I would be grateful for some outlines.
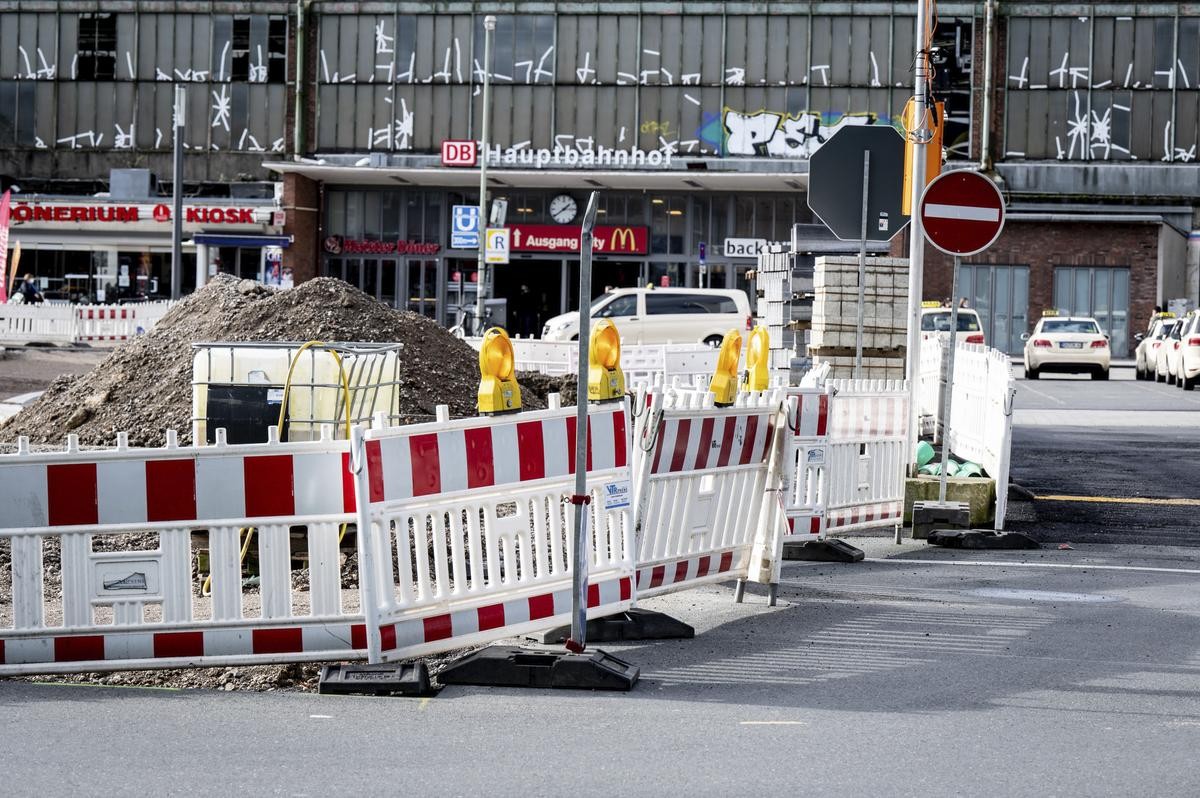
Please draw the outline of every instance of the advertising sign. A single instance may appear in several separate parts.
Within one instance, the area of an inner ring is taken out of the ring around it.
[[[510,248],[510,230],[506,228],[489,228],[486,232],[486,245],[485,262],[491,264],[508,264]]]
[[[578,252],[580,248],[581,227],[562,225],[519,224],[510,226],[512,252]],[[593,232],[593,253],[598,254],[646,254],[648,250],[648,228],[635,226],[612,226],[598,225]]]

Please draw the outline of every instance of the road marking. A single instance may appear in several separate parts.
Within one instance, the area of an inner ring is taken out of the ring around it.
[[[310,719],[332,719],[333,716],[321,714],[313,714],[309,715]]]
[[[1030,386],[1027,381],[1021,385],[1022,387],[1038,395],[1048,399],[1060,405],[1066,405],[1065,401]]]
[[[1098,497],[1050,494],[1033,496],[1035,500],[1089,503],[1102,503],[1165,506],[1200,506],[1200,499],[1186,498],[1156,498],[1134,497],[1110,497],[1104,496]]]
[[[782,721],[741,721],[738,725],[747,726],[808,726],[807,722],[801,721],[793,721],[786,720]]]
[[[1079,569],[1086,570],[1104,570],[1142,572],[1190,574],[1200,575],[1200,569],[1167,568],[1146,566],[1093,565],[1078,563],[1033,563],[1017,561],[999,561],[945,560],[870,558],[865,558],[869,562],[884,563],[904,565],[909,564],[1010,567]]]

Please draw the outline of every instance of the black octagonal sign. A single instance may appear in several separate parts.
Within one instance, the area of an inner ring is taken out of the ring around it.
[[[861,241],[862,199],[864,152],[870,152],[869,167],[866,240],[879,242],[891,240],[909,223],[909,217],[902,213],[903,178],[905,155],[904,139],[893,127],[885,125],[857,125],[842,128],[818,149],[810,158],[808,204],[817,217],[841,240]]]

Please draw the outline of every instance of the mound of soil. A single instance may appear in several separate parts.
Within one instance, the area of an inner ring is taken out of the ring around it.
[[[400,411],[407,423],[433,419],[436,405],[447,404],[453,417],[474,416],[479,377],[477,352],[431,319],[411,312],[395,310],[340,280],[322,277],[281,292],[252,281],[221,275],[174,307],[150,333],[123,344],[84,376],[56,378],[40,399],[0,426],[0,443],[11,443],[24,434],[35,444],[61,444],[68,433],[77,433],[83,446],[112,446],[118,431],[128,431],[130,446],[162,446],[166,429],[176,429],[182,444],[190,443],[193,343],[264,341],[387,342],[403,344]],[[537,390],[527,390],[524,407],[537,410],[545,405]]]

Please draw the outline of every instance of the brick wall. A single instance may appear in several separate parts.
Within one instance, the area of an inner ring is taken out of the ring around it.
[[[291,268],[296,285],[317,276],[319,266],[320,240],[319,210],[321,199],[318,183],[300,175],[288,173],[283,176],[283,205],[286,215],[284,233],[294,236],[291,245],[284,250],[284,268]]]

